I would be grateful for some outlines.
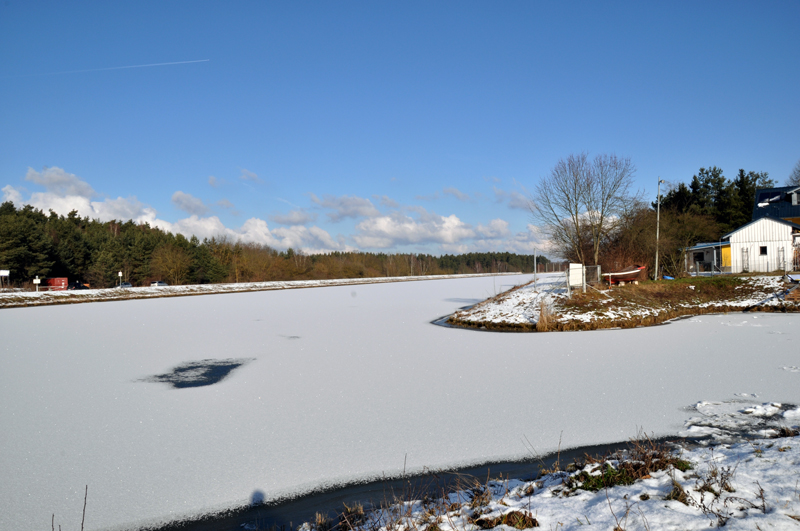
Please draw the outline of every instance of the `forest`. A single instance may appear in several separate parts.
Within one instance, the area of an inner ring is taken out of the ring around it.
[[[22,286],[36,277],[63,277],[97,288],[114,287],[121,278],[135,286],[148,285],[151,281],[162,280],[172,285],[190,284],[426,275],[501,272],[533,272],[535,257],[504,252],[473,253],[437,256],[409,253],[336,252],[321,254],[307,254],[291,249],[278,251],[265,245],[235,241],[224,236],[201,240],[172,234],[146,224],[116,221],[103,222],[79,217],[74,210],[66,216],[43,212],[28,205],[18,208],[10,201],[0,204],[0,269],[10,270],[11,285]],[[539,264],[549,263],[544,256],[535,258]]]

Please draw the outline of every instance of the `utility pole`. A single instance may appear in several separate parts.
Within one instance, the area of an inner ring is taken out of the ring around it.
[[[658,181],[657,204],[657,218],[656,241],[655,268],[654,275],[654,280],[658,280],[659,264],[659,240],[660,218],[660,185],[666,181],[659,178]]]

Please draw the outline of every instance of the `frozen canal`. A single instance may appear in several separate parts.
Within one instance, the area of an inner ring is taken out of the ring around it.
[[[400,473],[407,458],[407,470],[516,458],[528,455],[524,437],[541,453],[555,450],[563,431],[563,447],[626,440],[641,427],[658,435],[676,434],[690,415],[686,408],[701,400],[729,400],[744,393],[757,394],[756,402],[800,402],[800,358],[797,330],[800,316],[735,314],[702,317],[647,329],[572,333],[504,334],[437,327],[430,321],[529,278],[510,276],[289,290],[0,310],[0,530],[39,530],[49,528],[52,512],[63,529],[79,529],[84,489],[89,484],[86,529],[127,528],[245,503],[259,490],[269,499],[355,479]],[[211,385],[191,387],[193,377],[220,376],[239,362],[226,379]]]

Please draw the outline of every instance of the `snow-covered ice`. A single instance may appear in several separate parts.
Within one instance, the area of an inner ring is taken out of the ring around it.
[[[657,435],[675,435],[697,413],[696,403],[737,400],[739,409],[778,402],[789,424],[793,404],[800,404],[800,373],[788,369],[800,366],[796,315],[711,315],[661,326],[628,330],[531,334],[491,333],[435,326],[429,322],[531,278],[510,276],[409,282],[8,309],[0,310],[0,442],[0,529],[29,530],[49,527],[52,512],[65,529],[79,527],[85,485],[89,484],[86,529],[127,528],[247,503],[256,490],[264,491],[267,500],[359,479],[400,474],[406,458],[408,471],[527,457],[527,440],[541,454],[556,450],[563,431],[562,448],[626,440],[642,428]],[[215,367],[241,362],[213,385],[179,387],[159,379],[182,367],[204,375],[203,359]]]

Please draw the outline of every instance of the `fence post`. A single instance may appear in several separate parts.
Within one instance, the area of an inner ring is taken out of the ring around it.
[[[565,274],[567,290],[567,298],[571,298],[570,277],[570,273],[568,268]]]
[[[582,292],[586,294],[586,266],[582,264]]]

